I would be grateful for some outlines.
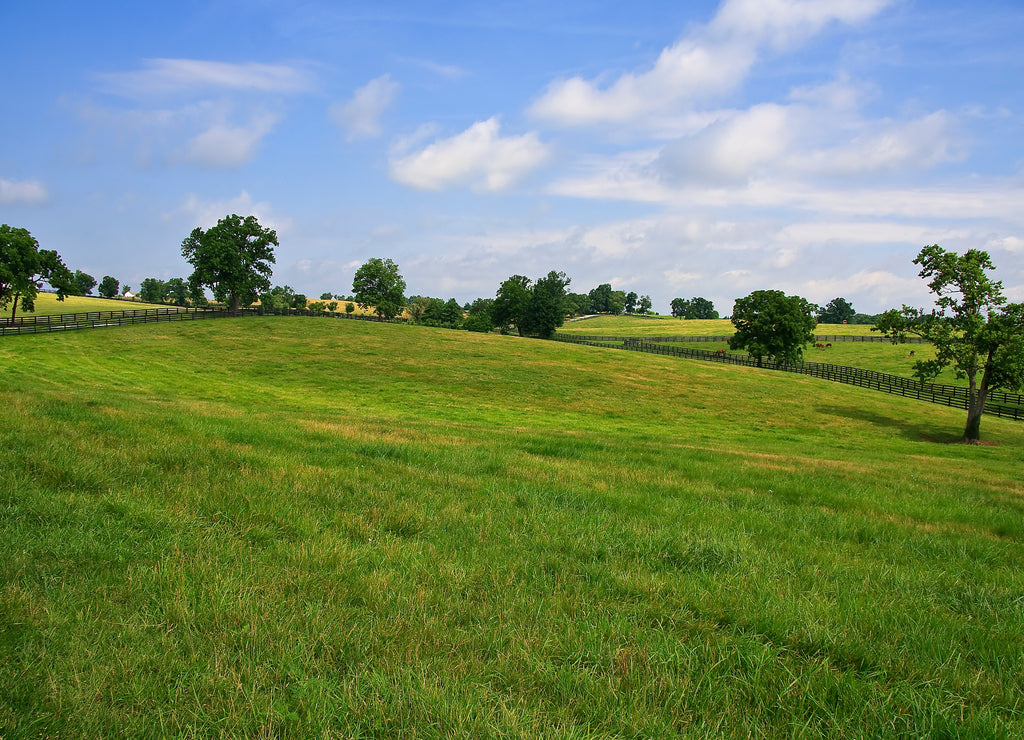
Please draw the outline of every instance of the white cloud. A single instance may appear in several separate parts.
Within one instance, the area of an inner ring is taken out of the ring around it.
[[[496,117],[474,124],[464,132],[436,142],[419,151],[404,156],[394,151],[390,164],[391,177],[396,181],[422,190],[437,190],[456,185],[469,185],[477,190],[496,191],[509,187],[547,160],[548,150],[535,133],[505,137],[499,136],[500,125]]]
[[[187,142],[185,152],[186,159],[191,163],[206,167],[223,167],[234,168],[242,166],[252,160],[262,140],[274,127],[279,120],[277,116],[265,112],[253,116],[246,126],[232,126],[224,122],[216,123]]]
[[[732,91],[747,77],[763,46],[784,50],[804,41],[834,22],[850,24],[868,20],[892,0],[839,0],[833,3],[814,0],[726,0],[713,20],[664,50],[649,70],[639,73],[625,73],[606,87],[578,77],[553,82],[529,110],[533,115],[557,125],[572,126],[606,123],[636,122],[651,116],[691,107],[696,100],[705,99]]]
[[[392,81],[389,75],[386,74],[371,81],[356,91],[352,99],[344,103],[337,103],[331,106],[329,115],[334,122],[348,129],[347,140],[380,136],[380,117],[392,102],[399,88],[398,83]]]
[[[108,92],[131,97],[215,90],[231,90],[261,93],[298,93],[307,92],[314,88],[314,80],[308,72],[293,66],[255,63],[235,64],[212,61],[181,59],[149,59],[143,61],[144,69],[129,72],[111,73],[99,75]]]
[[[49,192],[45,185],[38,181],[11,181],[0,177],[0,204],[9,205],[19,204],[36,205],[46,204],[49,200]]]
[[[244,217],[254,215],[263,227],[274,229],[280,237],[292,227],[291,219],[275,215],[269,202],[254,202],[248,192],[244,190],[237,196],[226,201],[214,201],[204,200],[193,194],[189,194],[174,214],[166,214],[166,218],[184,218],[195,226],[206,229],[216,225],[219,220],[230,214],[237,214]]]

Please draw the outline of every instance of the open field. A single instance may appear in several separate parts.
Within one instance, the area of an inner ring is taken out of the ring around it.
[[[35,310],[31,312],[23,312],[19,304],[16,317],[52,315],[67,313],[131,310],[140,310],[156,307],[156,304],[150,304],[137,301],[80,296],[68,296],[62,301],[58,301],[57,296],[51,293],[40,293],[37,297],[35,303]],[[12,306],[8,305],[6,309],[0,313],[0,321],[5,319],[9,320],[12,313]]]
[[[964,413],[795,375],[557,343],[361,322],[265,317],[5,338],[0,344],[0,400],[7,412],[0,433],[0,737],[841,737],[885,736],[1014,737],[1024,732],[1024,424],[986,417],[983,448],[940,443],[960,436]]]
[[[705,320],[690,320],[667,317],[646,317],[621,315],[615,316],[604,315],[567,322],[557,331],[566,333],[614,336],[730,336],[735,332],[735,328],[729,319]],[[819,324],[814,333],[821,335],[879,336],[877,332],[870,332],[870,325],[840,324]]]

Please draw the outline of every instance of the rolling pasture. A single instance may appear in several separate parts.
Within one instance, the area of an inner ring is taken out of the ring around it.
[[[1024,733],[1024,424],[985,417],[982,447],[956,445],[964,412],[800,376],[559,343],[386,324],[306,318],[256,317],[4,338],[0,349],[0,737],[64,737],[1012,737]]]

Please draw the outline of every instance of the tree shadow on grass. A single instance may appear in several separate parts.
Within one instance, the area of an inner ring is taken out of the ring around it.
[[[955,431],[947,430],[937,431],[933,428],[924,428],[912,419],[893,415],[885,415],[869,410],[853,406],[827,405],[818,405],[815,410],[819,413],[844,418],[860,420],[876,426],[897,429],[903,438],[914,441],[923,441],[946,444],[957,443],[961,441],[961,435]]]

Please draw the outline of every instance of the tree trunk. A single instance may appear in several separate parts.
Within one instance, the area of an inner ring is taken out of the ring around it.
[[[12,312],[10,320],[10,325],[14,327],[17,309],[20,298],[20,293],[15,293],[13,302],[12,307]]]
[[[992,358],[992,352],[990,352],[981,381],[980,386],[976,386],[974,374],[969,375],[969,397],[967,421],[962,440],[966,444],[980,444],[980,425],[987,397],[989,380],[988,373]]]
[[[233,293],[230,296],[230,301],[229,305],[230,311],[231,316],[236,317],[238,314],[238,307],[239,303],[238,299],[237,294]]]

